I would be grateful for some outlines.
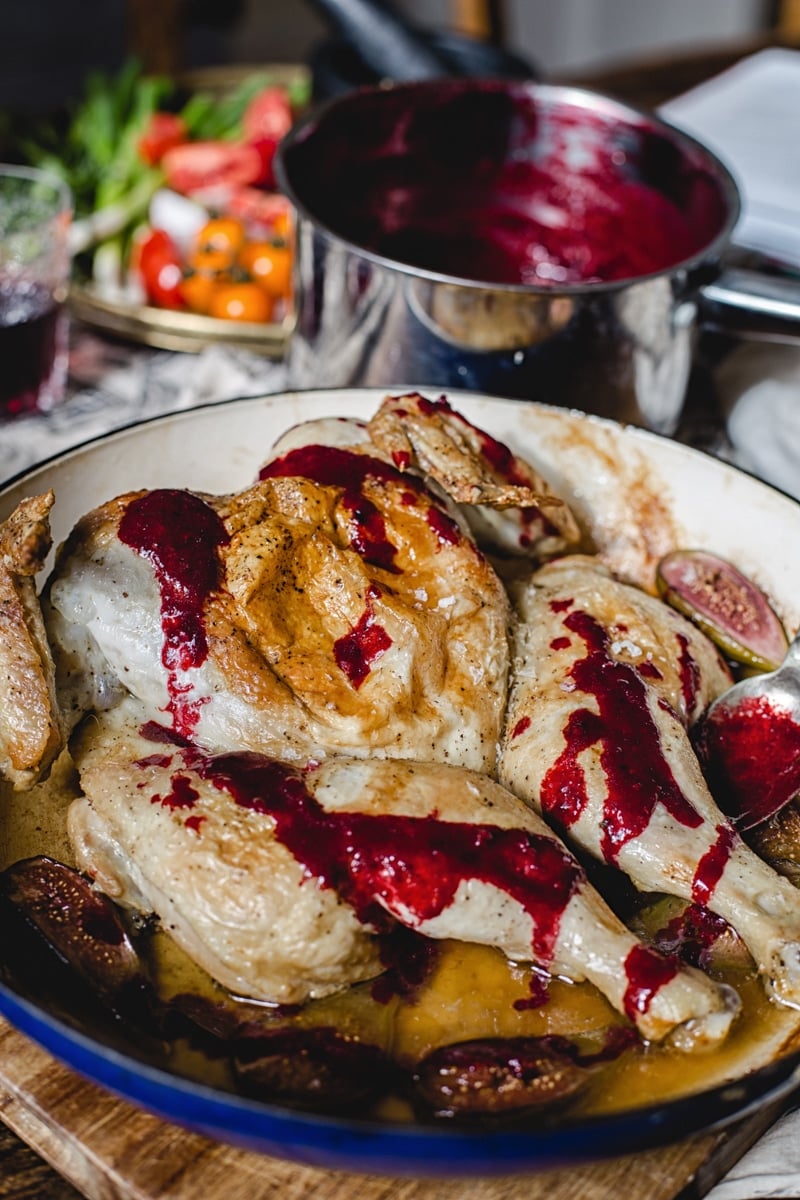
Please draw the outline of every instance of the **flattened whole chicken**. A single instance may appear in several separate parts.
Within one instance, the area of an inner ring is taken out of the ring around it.
[[[517,795],[533,804],[568,840],[626,873],[639,890],[672,894],[708,907],[732,925],[752,953],[770,994],[785,1004],[800,1007],[800,897],[796,888],[749,849],[711,798],[686,729],[731,681],[714,647],[694,626],[658,600],[614,579],[592,559],[572,555],[544,567],[518,588],[515,598],[519,619],[514,638],[512,683],[499,770],[499,779]]]
[[[529,961],[578,981],[587,977],[652,1040],[668,1036],[682,1048],[706,1048],[725,1037],[737,1007],[731,990],[639,943],[589,885],[579,864],[531,809],[484,775],[446,765],[375,759],[331,758],[322,763],[290,764],[255,753],[211,755],[152,722],[141,725],[141,707],[130,699],[99,719],[86,722],[73,742],[84,795],[70,808],[69,827],[79,863],[108,895],[135,908],[156,912],[179,943],[217,979],[236,993],[269,1001],[298,1002],[380,973],[380,935],[398,921],[431,938],[453,938],[497,946],[514,960]]]
[[[352,445],[361,426],[334,422],[350,445],[302,444],[273,458],[254,487],[228,498],[169,490],[125,495],[102,506],[80,520],[60,555],[45,598],[48,634],[55,649],[60,702],[74,723],[85,711],[106,709],[127,690],[146,705],[150,718],[169,721],[177,732],[213,749],[250,750],[299,758],[339,753],[453,762],[481,770],[494,770],[505,701],[508,661],[508,599],[499,580],[454,512],[419,479]]]

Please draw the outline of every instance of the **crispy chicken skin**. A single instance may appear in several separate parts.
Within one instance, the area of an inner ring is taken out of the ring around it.
[[[519,621],[514,641],[512,684],[499,772],[504,784],[533,805],[573,843],[626,873],[640,890],[672,894],[705,905],[728,921],[748,946],[772,996],[800,1008],[800,908],[796,889],[749,850],[711,799],[686,729],[729,683],[727,672],[705,636],[659,601],[613,578],[593,561],[577,556],[549,564],[520,586],[516,598]]]
[[[683,1047],[702,1048],[725,1036],[736,1009],[729,993],[692,968],[679,968],[640,945],[589,885],[579,865],[532,810],[486,776],[442,764],[339,758],[298,766],[251,754],[208,755],[160,728],[138,726],[141,708],[129,700],[98,720],[88,720],[74,740],[73,750],[85,797],[73,803],[68,820],[79,863],[111,897],[140,909],[156,911],[179,943],[216,978],[237,993],[267,1001],[300,1002],[380,973],[378,934],[398,921],[432,938],[453,938],[496,945],[514,960],[532,961],[576,980],[588,978],[651,1039],[670,1036]],[[638,955],[645,955],[649,985],[645,999],[635,973]]]
[[[101,506],[80,520],[63,550],[48,589],[47,626],[56,652],[60,700],[74,723],[85,710],[106,708],[125,689],[141,700],[154,720],[170,713],[175,729],[213,749],[245,749],[301,757],[339,753],[449,761],[484,770],[494,769],[504,706],[508,663],[508,600],[500,581],[457,518],[420,483],[359,451],[317,445],[289,451],[265,467],[266,477],[245,492],[229,497],[200,497],[185,493],[131,493]],[[194,647],[169,645],[188,584],[181,589],[174,562],[179,555],[185,575],[204,570],[210,581],[189,622],[196,624]],[[188,530],[185,547],[170,543],[175,529]]]
[[[0,527],[0,726],[0,773],[19,791],[31,786],[51,764],[62,744],[61,732],[55,693],[53,660],[49,649],[34,577],[42,568],[51,546],[49,516],[54,500],[53,492],[49,492],[23,501]]]
[[[434,400],[413,393],[401,396],[388,396],[368,424],[369,437],[385,456],[402,470],[413,469],[434,479],[449,496],[458,503],[480,545],[504,554],[530,556],[540,561],[577,547],[582,537],[570,507],[556,495],[533,467],[453,409],[444,396]]]

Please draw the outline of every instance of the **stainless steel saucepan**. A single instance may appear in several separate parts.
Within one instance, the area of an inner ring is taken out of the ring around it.
[[[462,388],[574,407],[671,434],[680,417],[698,329],[709,325],[783,340],[800,338],[800,287],[791,281],[735,269],[725,263],[740,208],[739,189],[727,169],[707,148],[657,118],[595,92],[527,81],[441,79],[358,89],[312,112],[287,136],[278,153],[278,181],[297,209],[296,292],[297,322],[289,350],[289,379],[293,387],[413,384]]]

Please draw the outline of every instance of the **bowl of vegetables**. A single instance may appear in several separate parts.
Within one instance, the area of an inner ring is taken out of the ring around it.
[[[75,198],[71,306],[77,317],[107,332],[165,349],[193,351],[220,340],[274,357],[281,357],[293,323],[291,283],[293,215],[290,204],[276,186],[271,163],[278,143],[308,102],[310,87],[307,69],[289,64],[259,67],[211,68],[175,80],[146,75],[133,60],[114,76],[97,73],[88,77],[84,94],[62,121],[40,126],[20,140],[19,153],[29,162],[55,170],[69,182]]]

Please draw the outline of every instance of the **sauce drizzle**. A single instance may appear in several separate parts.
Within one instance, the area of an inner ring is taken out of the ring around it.
[[[419,925],[438,916],[451,904],[461,883],[474,879],[492,885],[513,898],[532,919],[532,960],[545,968],[553,961],[563,911],[586,877],[576,860],[552,837],[522,829],[444,821],[433,815],[421,817],[325,810],[307,788],[303,770],[251,751],[211,756],[196,747],[177,742],[184,765],[231,798],[240,807],[271,816],[275,823],[275,836],[321,886],[333,889],[354,909],[360,921],[384,933],[394,928],[391,916],[401,914],[403,924]],[[142,728],[142,736],[169,741],[169,732],[149,723]]]
[[[203,664],[208,653],[204,619],[204,605],[221,584],[221,567],[218,551],[229,542],[229,536],[218,514],[199,497],[179,489],[156,489],[133,499],[127,506],[119,523],[119,539],[152,565],[159,586],[161,601],[161,622],[164,638],[161,660],[167,671],[168,706],[175,730],[189,738],[198,722],[204,698],[190,699],[194,685],[180,680],[180,674]]]
[[[365,610],[355,627],[334,642],[333,650],[336,663],[357,691],[370,673],[374,662],[384,654],[392,645],[392,639],[383,626],[376,622],[373,606],[373,601],[380,598],[382,594],[380,588],[373,583],[367,590],[365,601]]]
[[[543,778],[540,797],[544,811],[565,828],[575,824],[590,801],[580,755],[595,746],[608,784],[602,823],[601,850],[604,860],[615,864],[624,845],[644,832],[659,802],[679,824],[696,829],[703,819],[683,794],[664,755],[658,730],[647,703],[647,685],[634,666],[615,660],[610,651],[609,636],[597,620],[586,612],[574,611],[564,617],[564,626],[584,640],[588,654],[572,664],[568,676],[576,690],[595,697],[597,711],[582,707],[571,712],[564,729],[565,748]],[[550,608],[556,610],[559,601],[552,601]]]

